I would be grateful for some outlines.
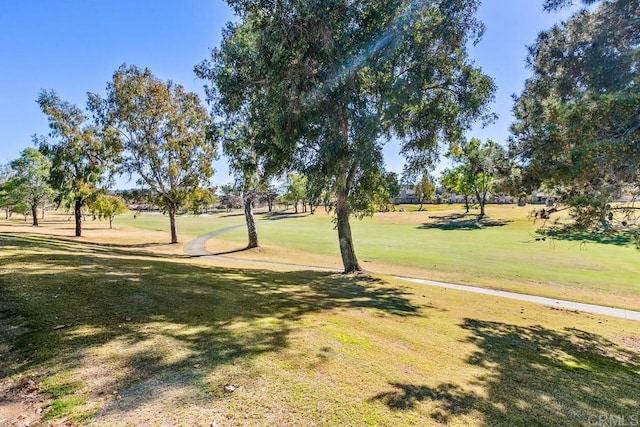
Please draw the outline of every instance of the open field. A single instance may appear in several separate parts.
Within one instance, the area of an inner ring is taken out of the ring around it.
[[[444,205],[430,206],[423,212],[391,212],[352,222],[356,252],[363,268],[373,272],[426,278],[583,302],[633,309],[640,307],[640,253],[630,241],[578,236],[565,240],[547,238],[536,242],[535,233],[540,223],[535,224],[527,215],[534,207],[501,206],[491,205],[487,208],[489,217],[479,223],[474,215],[463,216],[461,207]],[[340,269],[341,265],[336,233],[330,219],[321,208],[316,215],[256,216],[262,248],[238,252],[246,244],[246,230],[242,227],[227,232],[210,241],[208,248],[211,252],[244,259],[314,265]],[[186,216],[179,219],[179,232],[199,235],[243,222],[243,215],[234,214],[199,218]],[[156,230],[167,230],[169,220],[159,215],[143,215],[135,219],[130,216],[115,219],[120,226],[134,226]]]
[[[541,306],[394,281],[387,276],[354,276],[308,271],[292,272],[222,266],[179,255],[179,245],[162,245],[162,233],[139,234],[126,227],[106,233],[97,226],[80,239],[55,236],[66,231],[61,224],[30,231],[16,225],[6,226],[0,222],[0,419],[8,425],[66,422],[81,425],[248,425],[461,425],[547,426],[587,425],[600,417],[640,417],[640,333],[636,322],[550,309]]]

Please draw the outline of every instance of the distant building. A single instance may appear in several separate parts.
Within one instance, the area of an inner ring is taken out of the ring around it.
[[[396,204],[409,204],[418,203],[418,199],[415,193],[415,188],[406,187],[402,187],[398,196],[395,197],[394,202]]]

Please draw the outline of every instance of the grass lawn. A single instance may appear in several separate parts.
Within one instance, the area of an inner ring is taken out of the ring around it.
[[[361,221],[353,219],[352,224],[356,252],[363,268],[373,272],[426,278],[584,302],[633,309],[640,308],[640,251],[629,241],[575,235],[565,240],[549,238],[536,241],[535,233],[540,224],[527,217],[533,206],[491,205],[487,206],[488,218],[478,222],[475,215],[461,215],[465,211],[459,206],[427,205],[427,211],[410,211],[379,214]],[[340,269],[341,263],[336,232],[329,216],[321,208],[316,215],[256,216],[262,249],[226,254],[231,257],[322,266]],[[179,219],[179,230],[187,234],[198,235],[243,222],[243,215],[199,217],[186,216]],[[246,245],[246,230],[241,227],[225,233],[210,241],[208,248],[213,253],[234,252]],[[168,220],[163,216],[143,215],[135,220],[130,216],[117,217],[116,224],[159,230],[168,230]]]
[[[184,257],[159,243],[146,246],[129,228],[106,233],[89,229],[83,239],[61,238],[62,228],[38,229],[39,235],[0,223],[0,425],[8,413],[25,410],[22,420],[83,425],[248,425],[461,425],[547,426],[586,425],[601,417],[636,417],[640,415],[640,331],[636,322],[555,310],[536,305],[399,282],[384,275],[354,276],[308,271],[268,271],[256,268],[230,268]],[[151,242],[163,235],[147,232]],[[324,220],[301,218],[321,225]],[[269,222],[286,225],[290,220]]]

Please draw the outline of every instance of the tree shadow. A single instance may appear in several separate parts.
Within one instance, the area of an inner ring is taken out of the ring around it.
[[[466,341],[475,345],[476,349],[465,362],[483,370],[470,385],[484,389],[481,393],[463,389],[455,384],[447,383],[436,386],[391,383],[395,390],[378,394],[371,399],[382,402],[394,410],[415,410],[419,402],[432,401],[437,409],[429,415],[439,422],[448,422],[451,417],[472,413],[483,418],[482,425],[529,426],[567,426],[593,425],[600,417],[630,420],[639,415],[640,401],[640,353],[620,346],[596,334],[573,328],[551,330],[538,325],[522,326],[466,318],[460,326],[470,333]]]
[[[636,231],[628,230],[606,233],[600,232],[578,231],[573,230],[573,231],[558,229],[542,229],[537,232],[542,235],[550,237],[557,240],[561,240],[579,242],[580,244],[593,243],[620,246],[635,246],[638,238],[638,234]]]
[[[273,221],[288,219],[307,217],[311,214],[307,213],[283,212],[273,212],[271,213],[266,213],[262,215],[264,220],[268,220]]]
[[[278,272],[200,266],[169,258],[153,257],[137,251],[122,251],[130,256],[121,256],[112,248],[102,248],[81,243],[24,236],[2,235],[0,245],[7,250],[0,251],[0,346],[5,349],[0,366],[0,378],[36,372],[64,372],[81,368],[92,350],[112,345],[119,351],[120,368],[128,373],[113,385],[123,394],[136,395],[135,406],[154,396],[137,395],[135,389],[145,382],[159,382],[164,387],[183,384],[206,383],[205,378],[219,368],[288,347],[291,325],[307,314],[332,310],[369,309],[397,316],[419,316],[429,308],[412,304],[403,290],[390,287],[380,280],[365,276],[350,276],[312,271]],[[108,411],[123,411],[127,405],[109,405]],[[184,356],[175,358],[173,347],[182,349]],[[173,343],[168,350],[159,343]]]
[[[393,410],[411,410],[415,409],[417,403],[427,400],[437,402],[437,409],[431,414],[431,418],[442,423],[448,423],[451,417],[466,414],[472,409],[473,405],[478,398],[472,393],[466,392],[456,385],[451,383],[441,384],[434,388],[422,385],[420,386],[410,384],[396,383],[389,383],[395,390],[378,394],[369,400],[370,402],[379,401],[383,403]]]
[[[510,220],[491,219],[487,216],[481,217],[475,215],[459,214],[451,214],[453,215],[439,216],[429,216],[431,221],[423,224],[417,227],[419,229],[438,229],[447,231],[452,230],[477,230],[492,227],[499,227],[514,221]]]

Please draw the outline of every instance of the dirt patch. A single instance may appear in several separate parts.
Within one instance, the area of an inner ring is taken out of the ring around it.
[[[640,337],[620,337],[620,342],[626,347],[632,350],[640,353]]]
[[[0,425],[9,427],[20,426],[20,427],[38,425],[41,421],[44,413],[43,408],[46,404],[45,399],[39,394],[39,384],[35,379],[26,378],[16,383],[8,379],[0,379]]]

